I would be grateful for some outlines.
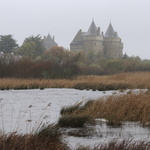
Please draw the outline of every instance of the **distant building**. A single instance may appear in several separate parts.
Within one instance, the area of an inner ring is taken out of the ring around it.
[[[110,23],[106,32],[104,36],[103,34],[104,33],[100,31],[100,27],[97,28],[93,20],[87,32],[82,32],[81,28],[77,33],[73,40],[70,44],[70,50],[73,51],[78,52],[83,51],[87,52],[92,51],[95,53],[99,52],[101,53],[103,57],[110,58],[121,58],[123,55],[123,42],[122,44],[121,39],[118,35],[117,32],[115,32],[111,24],[112,23]]]
[[[53,47],[57,46],[59,45],[55,42],[54,35],[53,38],[52,38],[49,33],[46,38],[46,36],[44,36],[43,40],[45,48],[48,49],[52,48]]]

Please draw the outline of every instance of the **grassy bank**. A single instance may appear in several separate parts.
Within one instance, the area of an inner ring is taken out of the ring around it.
[[[30,134],[20,135],[16,133],[6,134],[4,134],[0,135],[0,150],[70,150],[67,146],[62,140],[62,134],[56,126],[50,125],[46,127],[44,127],[39,131],[35,134]]]
[[[132,94],[132,93],[124,95],[117,95],[119,96],[114,95],[106,98],[101,98],[95,101],[91,101],[82,106],[78,105],[68,107],[61,110],[61,114],[67,116],[65,115],[72,116],[87,116],[93,118],[93,119],[98,118],[104,118],[109,121],[107,122],[111,125],[118,125],[123,121],[138,121],[142,123],[143,125],[147,125],[150,124],[150,93],[148,90],[148,92],[136,94]]]
[[[55,88],[66,88],[85,89],[90,89],[103,91],[108,90],[114,90],[132,88],[130,89],[141,88],[150,88],[150,72],[136,72],[134,73],[123,73],[114,75],[106,76],[79,76],[71,80],[67,79],[26,79],[6,78],[1,78],[0,81],[0,88],[1,90],[16,89],[32,89]]]

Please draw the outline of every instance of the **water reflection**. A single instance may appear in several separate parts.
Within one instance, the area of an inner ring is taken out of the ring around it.
[[[150,128],[148,127],[143,127],[137,122],[126,122],[121,125],[122,126],[116,127],[109,126],[105,123],[107,122],[99,122],[94,126],[89,126],[84,129],[68,129],[67,132],[67,139],[70,147],[73,148],[74,148],[79,145],[93,145],[103,143],[107,143],[112,140],[116,139],[121,141],[122,140],[126,139],[126,140],[139,141],[143,140],[146,141],[150,141]]]

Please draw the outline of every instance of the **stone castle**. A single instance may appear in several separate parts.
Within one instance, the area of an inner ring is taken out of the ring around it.
[[[113,28],[111,23],[110,23],[106,32],[105,35],[100,31],[100,27],[97,28],[95,24],[94,20],[93,20],[87,32],[82,32],[81,28],[77,33],[73,40],[70,44],[70,50],[76,52],[80,52],[82,51],[87,52],[92,51],[96,54],[97,53],[101,53],[102,56],[108,58],[112,58],[116,59],[117,58],[121,58],[123,55],[123,44],[120,37],[118,36],[117,32],[115,32]]]
[[[44,45],[46,49],[47,50],[53,47],[59,46],[58,45],[55,41],[54,35],[53,38],[49,35],[51,34],[46,35],[48,36],[44,36],[43,41]]]

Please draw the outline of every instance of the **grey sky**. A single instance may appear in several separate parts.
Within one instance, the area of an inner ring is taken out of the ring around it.
[[[55,40],[59,45],[69,49],[69,45],[72,40],[79,29],[82,29],[83,31],[87,31],[90,25],[93,18],[97,26],[100,26],[101,30],[105,33],[108,26],[111,20],[111,22],[115,30],[122,39],[124,46],[123,52],[128,54],[130,56],[134,55],[139,56],[144,59],[150,59],[150,0],[0,0],[1,4],[0,7],[0,16],[1,20],[0,27],[0,35],[12,34],[17,41],[20,46],[24,39],[29,36],[34,35],[40,34],[42,36],[47,35],[49,32],[51,36],[55,35]]]

